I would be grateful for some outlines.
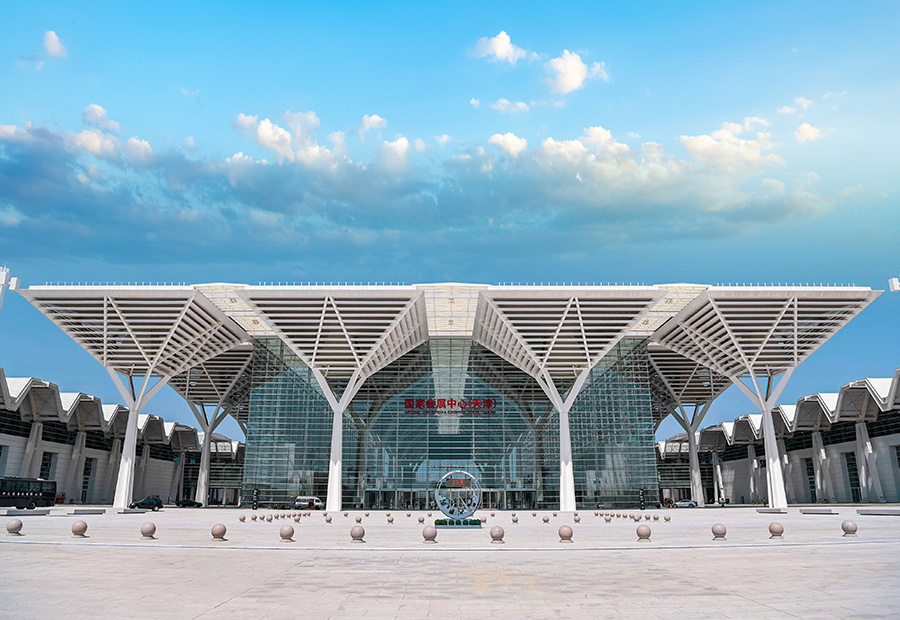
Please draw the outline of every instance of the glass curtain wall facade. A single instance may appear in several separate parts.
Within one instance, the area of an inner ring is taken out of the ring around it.
[[[433,338],[369,378],[350,404],[343,421],[343,462],[342,503],[345,508],[398,509],[431,508],[432,492],[439,478],[458,468],[474,474],[483,490],[483,507],[502,509],[559,508],[559,422],[557,413],[533,378],[468,338]],[[249,503],[253,489],[259,489],[263,504],[290,504],[297,495],[326,496],[332,413],[309,369],[279,339],[260,339],[255,346],[242,498]],[[656,465],[646,349],[641,341],[625,340],[597,365],[570,413],[577,500],[585,506],[637,506],[640,489],[657,490]]]

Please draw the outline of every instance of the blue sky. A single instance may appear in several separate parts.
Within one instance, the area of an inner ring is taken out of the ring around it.
[[[735,7],[714,3],[571,3],[550,9],[545,3],[339,4],[257,3],[252,6],[219,3],[91,4],[3,2],[0,6],[0,257],[26,285],[50,281],[383,281],[853,282],[881,289],[900,269],[900,207],[898,203],[900,66],[898,3],[756,3]],[[115,394],[104,371],[20,298],[10,295],[0,318],[0,364],[11,375],[35,375],[115,401]],[[886,294],[799,370],[786,393],[786,401],[864,376],[888,376],[898,364],[900,295]],[[750,411],[742,396],[728,392],[710,413],[711,422]],[[170,419],[189,420],[189,412],[173,393],[164,393],[150,407]]]

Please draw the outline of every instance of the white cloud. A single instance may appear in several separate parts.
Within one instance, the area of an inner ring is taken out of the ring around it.
[[[384,141],[376,155],[378,161],[384,169],[393,172],[402,172],[406,170],[407,162],[407,155],[409,148],[409,142],[406,137],[401,137],[394,141]]]
[[[332,143],[335,153],[341,154],[345,154],[347,150],[346,143],[346,136],[344,131],[336,131],[328,135],[328,138]]]
[[[505,134],[493,134],[488,140],[488,144],[496,145],[507,152],[514,157],[527,148],[527,139],[517,137],[514,133],[509,132]]]
[[[45,32],[44,39],[44,46],[46,51],[49,56],[66,58],[67,54],[67,51],[58,36],[54,31],[50,30]]]
[[[475,52],[478,58],[482,58],[488,56],[490,60],[495,62],[502,61],[515,65],[518,60],[525,57],[527,53],[525,50],[512,44],[509,36],[505,31],[501,31],[497,36],[491,38],[485,37],[479,39],[475,45]]]
[[[359,131],[359,138],[361,142],[365,142],[365,135],[372,129],[380,130],[386,127],[387,121],[383,118],[376,114],[371,115],[364,115]]]
[[[801,143],[808,141],[813,141],[820,137],[821,133],[820,129],[813,126],[808,123],[802,123],[794,134],[797,141]]]
[[[777,108],[777,112],[780,114],[791,114],[796,112],[800,109],[805,110],[809,109],[814,103],[814,102],[807,98],[802,96],[797,96],[794,101],[793,106],[787,105]]]
[[[118,158],[118,148],[119,144],[116,138],[97,129],[84,130],[80,133],[72,136],[71,141],[75,146],[81,148],[98,157],[113,158]]]
[[[118,123],[108,118],[106,110],[100,106],[92,103],[86,107],[82,114],[82,120],[85,125],[96,127],[105,131],[116,131],[120,128]]]
[[[200,93],[200,89],[191,90],[185,89],[187,88],[182,88],[181,92],[184,97],[189,98],[195,98],[199,97]]]
[[[779,180],[770,178],[765,178],[761,180],[761,185],[771,194],[783,194],[786,188],[785,183]]]
[[[153,151],[150,145],[147,141],[138,139],[135,136],[128,139],[126,146],[126,150],[131,159],[140,163],[146,163],[152,160],[153,156]]]
[[[267,118],[259,122],[256,139],[259,145],[274,151],[280,158],[293,161],[294,155],[291,145],[291,134],[285,129],[273,123]]]
[[[612,138],[611,132],[601,126],[588,127],[584,131],[584,137],[580,140],[586,144],[593,147],[595,152],[599,155],[621,156],[630,154],[631,150],[626,144],[619,142]]]
[[[545,67],[557,75],[547,81],[551,92],[568,93],[583,87],[585,81],[597,78],[608,81],[609,77],[604,63],[595,62],[589,67],[584,63],[579,55],[565,49],[562,55],[552,59],[546,63]]]
[[[292,113],[288,110],[284,115],[286,123],[295,139],[304,139],[311,138],[314,133],[320,126],[320,120],[314,111]]]
[[[479,99],[475,98],[471,98],[469,102],[474,108],[479,108],[481,104]]]
[[[426,144],[424,140],[420,139],[416,139],[414,142],[415,147],[416,151],[420,152],[424,152],[426,149]]]
[[[246,115],[241,113],[233,124],[240,134],[253,138],[257,145],[270,150],[276,154],[280,160],[294,161],[294,153],[292,149],[290,132],[274,123],[268,118],[259,121],[256,115]]]
[[[439,146],[443,147],[451,141],[451,137],[447,134],[442,134],[442,135],[434,137],[435,141],[437,142]]]
[[[502,113],[510,113],[525,112],[529,110],[529,105],[521,101],[517,102],[512,102],[505,98],[501,98],[491,105],[491,108]]]
[[[750,130],[757,125],[769,125],[767,120],[756,117],[748,117],[741,123],[723,122],[721,128],[710,135],[690,136],[681,136],[680,139],[688,152],[698,160],[721,170],[733,172],[746,168],[757,168],[766,164],[784,164],[783,159],[777,154],[763,152],[774,148],[770,132],[757,132],[754,139],[744,139],[737,137],[746,130]]]
[[[195,140],[193,136],[189,136],[184,140],[184,144],[187,148],[192,149],[196,148],[196,145]]]

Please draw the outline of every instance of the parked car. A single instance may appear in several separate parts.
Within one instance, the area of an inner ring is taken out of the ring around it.
[[[203,507],[202,503],[196,501],[189,498],[184,498],[176,502],[176,506],[184,508],[185,507]]]
[[[677,508],[693,508],[699,506],[696,502],[692,500],[680,500],[673,505]]]
[[[163,502],[157,497],[149,496],[133,503],[128,507],[133,509],[138,508],[151,510],[155,512],[163,508]]]
[[[319,497],[311,496],[298,496],[295,500],[293,508],[296,509],[306,509],[322,510],[326,509]]]

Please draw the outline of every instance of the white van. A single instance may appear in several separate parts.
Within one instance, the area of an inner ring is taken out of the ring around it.
[[[299,496],[295,498],[294,509],[305,509],[324,510],[325,507],[320,498],[313,496]]]

